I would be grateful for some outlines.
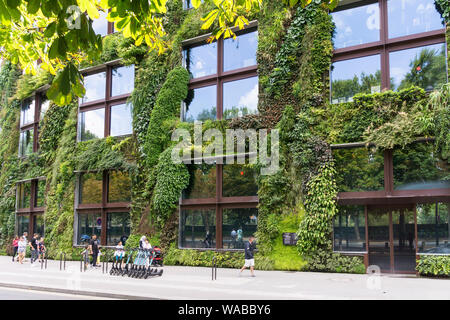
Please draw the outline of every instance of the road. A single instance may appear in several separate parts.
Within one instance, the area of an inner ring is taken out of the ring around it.
[[[60,293],[46,292],[31,290],[17,289],[0,287],[0,300],[87,300],[108,299],[106,298],[100,298],[88,296],[77,295],[73,295]]]

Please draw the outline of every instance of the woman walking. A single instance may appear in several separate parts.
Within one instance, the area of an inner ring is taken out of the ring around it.
[[[26,251],[26,250],[28,243],[27,239],[25,237],[21,237],[19,242],[18,243],[18,251],[19,257],[18,257],[20,265],[21,264],[23,264],[23,261],[25,257]]]

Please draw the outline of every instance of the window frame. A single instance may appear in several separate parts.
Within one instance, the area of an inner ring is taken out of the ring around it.
[[[224,40],[221,36],[220,40],[214,41],[217,45],[217,72],[214,74],[190,79],[188,86],[188,90],[196,89],[216,85],[216,121],[223,119],[223,83],[257,77],[259,83],[258,72],[258,67],[257,60],[255,65],[231,70],[224,72]],[[207,33],[206,35],[183,41],[181,50],[182,60],[182,65],[189,71],[184,58],[184,50],[189,48],[198,47],[207,44],[206,40],[212,35]],[[245,29],[239,31],[236,27],[231,29],[235,32],[237,37],[252,32],[258,32],[258,25],[257,21],[251,21]],[[183,100],[181,109],[180,118],[181,121],[185,121],[186,108],[187,108],[186,104]]]
[[[216,227],[215,234],[216,248],[185,248],[181,247],[181,238],[179,236],[178,247],[181,249],[206,250],[216,250],[237,251],[241,251],[244,249],[225,249],[223,246],[223,234],[222,230],[223,220],[223,209],[258,208],[259,200],[259,196],[245,196],[223,197],[223,166],[227,164],[216,164],[216,179],[215,183],[216,189],[215,198],[185,199],[181,195],[179,202],[179,210],[178,219],[181,221],[183,210],[196,209],[215,209],[216,215]],[[181,228],[179,228],[179,235],[180,235]],[[249,156],[250,154],[245,155]]]
[[[29,218],[29,222],[28,233],[30,239],[35,232],[34,228],[35,220],[37,216],[44,216],[46,206],[40,207],[36,207],[37,199],[38,185],[39,181],[44,181],[47,179],[44,177],[37,177],[37,178],[18,181],[16,183],[16,189],[15,224],[15,232],[18,233],[18,222],[19,224],[18,216],[25,216]],[[30,183],[30,198],[29,207],[20,209],[19,206],[20,188],[20,184],[24,184],[26,183]],[[44,220],[44,231],[45,229],[45,218]]]
[[[109,172],[113,170],[104,170],[102,173],[102,200],[100,203],[86,204],[80,204],[79,199],[81,178],[82,174],[89,173],[95,173],[100,171],[75,171],[77,175],[75,193],[75,214],[76,212],[74,223],[74,246],[79,246],[78,241],[79,230],[78,229],[78,214],[97,214],[101,216],[102,221],[100,243],[105,246],[107,242],[107,219],[109,213],[126,213],[130,214],[131,206],[131,202],[108,202]]]
[[[441,29],[425,32],[417,33],[410,35],[393,38],[389,38],[388,19],[388,0],[363,0],[337,7],[334,12],[342,11],[366,5],[378,3],[380,10],[380,40],[363,44],[336,49],[333,52],[332,63],[359,58],[375,55],[380,55],[381,77],[381,91],[386,90],[390,90],[390,63],[389,59],[390,53],[409,49],[438,44],[446,44],[446,29],[444,25]],[[330,68],[330,101],[332,101],[332,71]],[[448,80],[448,70],[446,70],[447,78]]]
[[[78,105],[77,130],[77,142],[82,142],[81,137],[81,133],[79,124],[80,118],[80,114],[84,112],[96,110],[103,108],[105,110],[104,123],[104,130],[102,139],[110,136],[111,128],[111,108],[116,105],[132,103],[128,101],[132,93],[132,92],[127,93],[116,96],[111,96],[112,90],[112,83],[113,79],[112,72],[113,69],[123,67],[120,60],[116,60],[96,67],[88,68],[82,71],[83,78],[84,77],[105,72],[106,74],[105,98],[90,101],[83,103],[80,97]],[[132,126],[132,133],[126,135],[118,136],[116,137],[127,137],[133,135],[134,129]],[[134,89],[135,80],[133,80],[133,91]],[[134,68],[134,72],[136,72],[136,68],[133,64]]]

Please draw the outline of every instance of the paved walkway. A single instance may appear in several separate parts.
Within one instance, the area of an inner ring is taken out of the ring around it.
[[[140,279],[112,276],[102,273],[102,268],[89,269],[81,274],[79,262],[67,262],[66,271],[59,271],[59,261],[48,261],[48,270],[41,270],[40,265],[32,268],[28,262],[22,265],[11,262],[11,257],[0,257],[0,287],[29,288],[40,290],[46,288],[54,292],[64,292],[72,294],[89,294],[99,297],[134,299],[141,298],[151,299],[224,300],[234,299],[241,300],[258,300],[338,299],[450,299],[450,280],[418,278],[414,276],[392,275],[384,275],[378,276],[339,274],[270,271],[256,271],[256,277],[250,277],[249,271],[245,271],[241,277],[236,269],[217,269],[217,281],[211,281],[211,268],[166,266],[162,277]]]

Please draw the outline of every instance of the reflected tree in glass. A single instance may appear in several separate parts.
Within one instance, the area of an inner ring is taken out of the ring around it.
[[[203,163],[196,165],[189,165],[188,168],[190,175],[190,179],[189,186],[184,190],[183,194],[185,199],[210,198],[215,198],[216,194],[216,166]]]

